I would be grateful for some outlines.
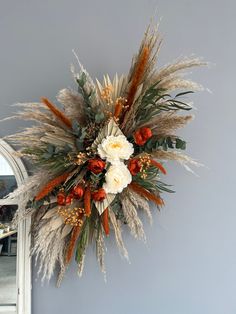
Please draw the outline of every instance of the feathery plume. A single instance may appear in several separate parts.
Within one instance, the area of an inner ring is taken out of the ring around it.
[[[151,201],[153,201],[158,206],[163,206],[164,204],[163,200],[159,197],[154,194],[153,194],[142,187],[138,184],[134,182],[131,182],[129,186],[132,189],[137,193]]]
[[[108,208],[106,208],[102,214],[102,223],[105,234],[108,236],[110,232],[109,223],[109,215]]]
[[[131,84],[127,96],[126,111],[128,111],[132,105],[134,100],[135,95],[137,91],[139,85],[145,72],[146,67],[150,53],[150,51],[148,47],[146,46],[144,46],[136,65],[134,73],[132,77]]]
[[[89,186],[88,186],[85,191],[84,196],[84,204],[85,214],[88,218],[90,216],[91,212],[91,191]]]
[[[166,174],[167,173],[165,169],[162,165],[162,164],[154,160],[149,161],[152,163],[150,164],[156,167],[164,174]]]
[[[129,197],[131,201],[135,206],[137,208],[139,208],[145,212],[149,220],[150,224],[152,224],[152,215],[148,201],[143,197],[139,194],[135,192],[129,188],[128,189]]]
[[[70,120],[71,119],[69,119],[54,105],[46,98],[42,97],[41,100],[55,116],[69,128],[72,128],[72,124]]]
[[[70,262],[72,258],[74,251],[77,239],[78,239],[81,229],[81,226],[79,225],[73,228],[70,240],[67,251],[66,256],[66,264],[68,265]]]
[[[44,188],[36,195],[35,200],[38,201],[45,197],[47,195],[56,187],[65,181],[69,175],[69,173],[63,173],[63,174],[59,176],[48,182]]]
[[[138,216],[137,211],[134,205],[131,201],[129,197],[128,190],[126,190],[122,192],[122,194],[121,201],[123,213],[127,223],[130,229],[131,234],[136,238],[146,240],[146,238],[145,233],[143,229],[143,225],[139,217]]]
[[[172,114],[166,113],[168,114],[161,114],[156,116],[149,121],[147,125],[146,123],[145,126],[147,126],[152,129],[153,134],[156,134],[162,136],[170,135],[178,129],[183,127],[187,124],[192,120],[194,116],[192,115],[187,115],[183,116]],[[143,126],[145,125],[141,125],[141,127]]]
[[[128,252],[124,244],[122,237],[122,231],[120,221],[116,219],[116,217],[112,209],[109,209],[109,215],[111,223],[112,224],[115,235],[116,242],[119,250],[122,256],[124,256],[127,260],[129,259],[128,254]]]

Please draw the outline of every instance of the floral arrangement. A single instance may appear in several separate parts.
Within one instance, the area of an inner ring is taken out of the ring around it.
[[[15,224],[29,215],[31,219],[32,251],[39,263],[39,272],[43,272],[41,277],[49,280],[58,264],[60,269],[58,279],[59,285],[67,267],[74,256],[78,266],[78,274],[82,274],[87,246],[95,242],[97,259],[104,273],[105,238],[113,232],[120,252],[126,259],[129,257],[122,238],[122,227],[129,228],[132,235],[136,238],[146,240],[142,222],[139,216],[139,211],[144,211],[151,222],[152,218],[150,204],[153,203],[159,208],[164,205],[163,192],[173,192],[163,179],[167,172],[164,162],[170,160],[177,161],[188,168],[188,163],[198,164],[182,152],[186,147],[186,142],[174,132],[192,120],[192,115],[182,115],[178,113],[191,110],[192,106],[186,99],[188,95],[202,88],[197,84],[184,78],[184,70],[206,64],[197,58],[184,58],[159,69],[155,69],[156,59],[162,42],[157,28],[149,26],[142,41],[139,51],[134,57],[128,75],[116,76],[111,80],[108,75],[104,76],[103,82],[93,81],[83,66],[79,63],[81,69],[78,74],[72,66],[72,71],[78,90],[64,89],[59,92],[57,100],[61,105],[55,105],[46,98],[42,98],[40,103],[18,104],[23,108],[13,117],[37,122],[19,133],[6,137],[20,145],[19,154],[30,160],[36,172],[21,186],[7,197],[12,198],[20,198],[21,204],[15,218]]]

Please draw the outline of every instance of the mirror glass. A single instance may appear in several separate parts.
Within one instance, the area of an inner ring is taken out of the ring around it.
[[[16,305],[17,296],[16,287],[16,268],[17,246],[17,231],[11,228],[11,222],[14,216],[14,214],[17,208],[17,204],[4,204],[4,197],[11,192],[17,187],[16,179],[12,170],[9,164],[5,158],[0,154],[0,201],[1,199],[0,208],[0,306],[9,306]],[[1,313],[1,307],[0,310]]]

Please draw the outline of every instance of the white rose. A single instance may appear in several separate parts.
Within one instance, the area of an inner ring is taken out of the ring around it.
[[[102,159],[108,159],[106,160],[113,164],[120,161],[121,160],[128,160],[132,154],[133,154],[134,150],[132,143],[128,142],[128,141],[124,135],[115,136],[111,135],[112,136],[108,136],[102,140],[101,144],[98,145],[98,153]]]
[[[104,190],[108,193],[116,194],[122,192],[123,189],[132,181],[132,177],[128,169],[125,164],[121,163],[119,163],[110,166],[105,176],[105,182],[103,185]]]

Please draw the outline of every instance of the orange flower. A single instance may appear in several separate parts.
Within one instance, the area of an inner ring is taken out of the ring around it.
[[[79,199],[80,197],[81,199],[84,193],[84,191],[82,187],[78,185],[74,187],[73,192],[75,197]]]
[[[74,194],[72,193],[70,193],[70,194],[66,196],[65,203],[66,205],[70,205],[72,202],[74,198]]]
[[[143,127],[139,129],[134,133],[133,137],[134,135],[135,142],[137,145],[142,146],[146,143],[148,139],[152,137],[152,130],[150,128],[146,127]]]
[[[132,159],[129,161],[128,168],[130,172],[133,176],[137,175],[140,171],[141,167],[140,162],[138,159]]]
[[[60,191],[57,195],[57,201],[58,205],[62,206],[65,205],[66,198],[65,193],[61,191],[61,193]]]
[[[100,188],[100,189],[92,193],[92,196],[93,200],[98,201],[103,201],[105,198],[106,197],[106,193],[104,189],[102,188]]]
[[[88,162],[88,170],[94,173],[94,174],[98,174],[102,172],[104,169],[106,164],[105,163],[105,162],[99,159],[90,159]]]

